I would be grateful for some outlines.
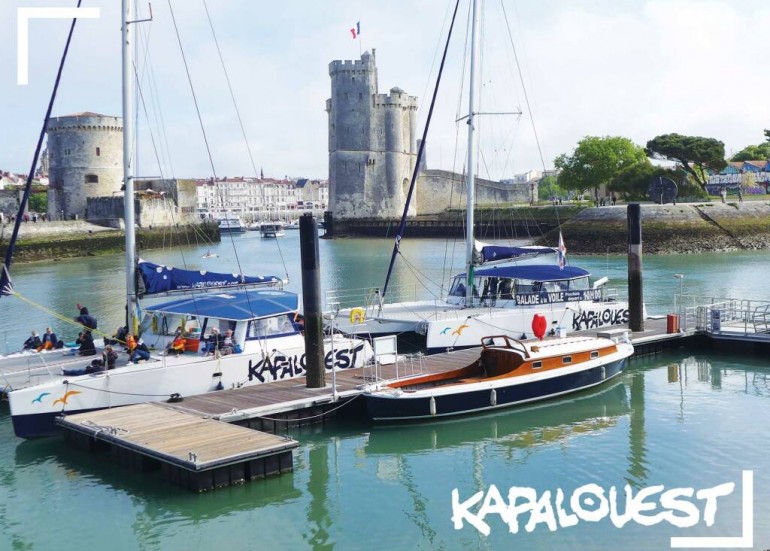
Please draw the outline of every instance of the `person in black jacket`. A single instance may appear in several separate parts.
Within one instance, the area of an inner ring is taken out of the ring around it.
[[[74,319],[75,321],[82,325],[85,328],[89,330],[97,330],[97,319],[89,314],[88,308],[77,303],[77,308],[79,309],[80,315]]]
[[[30,337],[24,342],[23,346],[23,350],[37,350],[40,345],[41,347],[41,340],[36,331],[32,331]]]
[[[81,331],[79,335],[75,342],[79,345],[79,355],[86,356],[92,356],[96,354],[96,350],[92,335],[90,331]]]

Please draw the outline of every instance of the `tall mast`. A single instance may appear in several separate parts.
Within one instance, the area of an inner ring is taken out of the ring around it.
[[[122,0],[122,62],[123,158],[124,180],[124,214],[125,236],[126,286],[126,324],[129,331],[133,332],[137,313],[135,281],[135,272],[136,268],[135,255],[134,192],[132,146],[134,140],[133,95],[133,79],[132,75],[133,59],[129,30],[132,19],[132,0]]]
[[[475,116],[476,112],[475,99],[476,83],[478,75],[477,61],[479,45],[479,5],[482,0],[473,0],[469,92],[468,134],[466,180],[467,199],[466,228],[466,272],[467,276],[466,291],[466,305],[472,305],[473,297],[474,268],[473,259],[475,241],[474,236],[475,181],[476,152],[474,144]]]

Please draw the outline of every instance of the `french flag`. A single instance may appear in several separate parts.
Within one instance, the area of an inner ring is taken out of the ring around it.
[[[561,231],[560,231],[559,235],[558,250],[558,264],[561,270],[563,270],[565,265],[566,257],[566,252],[567,252],[566,248]]]
[[[356,27],[351,28],[350,31],[352,35],[352,38],[355,39],[360,35],[360,22],[357,22],[355,26]]]

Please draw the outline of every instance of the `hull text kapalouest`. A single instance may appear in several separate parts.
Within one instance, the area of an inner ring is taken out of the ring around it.
[[[522,342],[502,336],[484,338],[479,358],[466,367],[442,373],[416,376],[389,383],[371,385],[364,394],[369,416],[376,421],[396,421],[429,419],[491,410],[553,398],[595,386],[613,378],[622,372],[626,359],[633,354],[633,348],[626,335],[616,340],[596,337],[566,337],[534,342]]]
[[[253,277],[236,274],[210,273],[204,270],[180,270],[136,261],[133,171],[133,45],[135,29],[132,0],[123,0],[121,35],[122,50],[124,214],[125,224],[125,327],[116,333],[115,347],[131,349],[136,344],[130,356],[135,365],[106,348],[102,353],[102,362],[92,362],[99,357],[91,334],[97,330],[97,322],[84,308],[88,320],[78,318],[83,340],[92,344],[79,365],[73,365],[72,357],[59,352],[54,355],[61,363],[50,363],[41,356],[43,368],[17,370],[5,381],[15,433],[26,438],[51,434],[56,416],[72,413],[165,399],[174,401],[189,395],[262,383],[303,374],[305,347],[299,319],[299,295],[278,289],[284,281],[274,276]],[[327,370],[360,366],[371,357],[371,348],[366,342],[338,337],[324,341],[326,353]],[[140,297],[186,292],[185,297],[160,304],[143,304],[145,313],[139,328]],[[246,231],[238,216],[229,214],[220,221],[220,231]],[[2,274],[1,294],[13,294],[8,268],[11,262],[7,257]],[[31,184],[31,177],[20,206],[23,213]],[[135,344],[133,333],[145,342]],[[11,244],[19,232],[17,224]]]
[[[478,346],[482,338],[492,333],[506,334],[516,338],[532,336],[531,321],[536,314],[545,316],[551,334],[597,328],[628,323],[628,303],[617,300],[613,292],[606,288],[605,279],[590,284],[588,271],[577,267],[536,264],[519,264],[478,268],[474,274],[473,306],[466,306],[465,286],[467,279],[465,272],[455,276],[447,297],[442,299],[384,304],[375,303],[362,307],[342,310],[335,326],[345,334],[376,337],[387,334],[398,334],[430,352],[434,352]]]
[[[18,437],[29,438],[52,435],[56,431],[55,420],[57,416],[151,401],[172,400],[223,389],[238,388],[305,375],[305,347],[300,325],[297,321],[298,298],[296,294],[279,290],[250,290],[189,297],[148,307],[142,330],[142,339],[155,351],[148,360],[135,365],[124,360],[117,368],[86,372],[91,358],[60,357],[67,365],[49,364],[47,381],[8,392],[13,426]],[[333,344],[329,337],[324,342],[326,370],[362,367],[373,356],[369,342],[336,335]],[[232,347],[229,354],[200,352],[208,345],[202,335],[215,331],[221,335],[232,332]],[[183,351],[171,353],[170,345],[179,339],[179,328],[183,339]]]

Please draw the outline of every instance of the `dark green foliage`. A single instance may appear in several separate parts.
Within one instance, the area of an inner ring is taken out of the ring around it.
[[[770,159],[770,142],[765,142],[760,144],[748,146],[733,156],[730,160],[734,162],[750,161],[755,160],[766,160]]]
[[[710,138],[691,136],[685,136],[677,134],[667,134],[658,136],[647,142],[646,152],[649,157],[669,160],[678,162],[685,171],[705,190],[708,170],[719,172],[726,166],[724,146],[723,142]]]

